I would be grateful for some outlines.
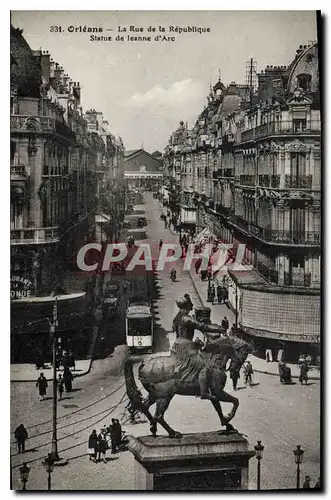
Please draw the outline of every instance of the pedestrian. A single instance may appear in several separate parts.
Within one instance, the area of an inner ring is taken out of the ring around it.
[[[217,298],[218,304],[221,304],[222,303],[223,295],[223,291],[221,286],[218,282],[217,289]]]
[[[71,350],[69,354],[70,362],[70,366],[71,366],[74,371],[75,369],[75,361],[74,356],[72,351]],[[103,276],[104,278],[104,275]]]
[[[71,392],[72,390],[72,386],[73,376],[69,368],[66,366],[64,370],[63,377],[65,388],[66,392]]]
[[[250,361],[247,361],[245,365],[244,365],[245,383],[246,385],[248,382],[251,387],[252,385],[252,381],[253,369]]]
[[[229,335],[232,336],[236,336],[236,325],[237,324],[233,323],[232,327],[231,327]]]
[[[308,380],[308,375],[309,367],[307,359],[306,359],[301,363],[300,370],[300,375],[299,380],[302,386],[303,384],[304,380],[307,386]]]
[[[309,489],[311,488],[310,484],[311,478],[309,475],[306,475],[305,478],[305,480],[302,487],[304,489]]]
[[[159,249],[160,251],[163,244],[163,240],[161,238],[159,241]]]
[[[112,418],[112,423],[110,431],[111,439],[111,453],[114,454],[116,453],[117,449],[117,435],[118,429],[116,429],[116,423],[114,418]]]
[[[227,333],[229,326],[229,322],[226,316],[222,319],[221,326],[225,333]]]
[[[119,449],[122,439],[122,428],[120,423],[118,419],[115,420],[116,438],[116,444],[117,450]]]
[[[98,437],[95,429],[94,429],[89,437],[88,444],[88,450],[89,460],[92,461],[96,462],[97,452],[97,445]]]
[[[318,479],[314,487],[314,489],[321,489],[320,481],[320,477],[318,477]]]
[[[24,425],[20,424],[15,430],[15,438],[17,442],[18,453],[24,453],[25,451],[25,442],[27,438],[28,440],[28,434],[26,429]]]
[[[230,377],[232,381],[234,390],[237,391],[237,384],[240,377],[240,368],[236,367],[235,365],[231,363],[229,369]]]
[[[187,292],[185,295],[184,293],[184,298],[185,298],[192,308],[193,310],[193,303],[191,299],[189,294]]]
[[[227,303],[228,299],[228,291],[226,287],[223,287],[222,292],[222,301],[225,305]]]
[[[266,358],[266,362],[273,362],[273,358],[271,349],[266,349],[265,354]]]
[[[199,270],[201,266],[202,262],[202,259],[200,258],[198,259],[196,259],[195,264],[195,270],[196,274],[199,274]]]
[[[107,463],[106,456],[107,446],[108,448],[107,443],[105,438],[104,433],[100,432],[98,436],[97,437],[97,452],[98,456],[97,458],[97,462],[99,462],[102,460],[105,463]],[[101,455],[103,456],[101,460],[101,456]]]
[[[59,402],[60,400],[61,402],[64,389],[64,381],[61,374],[60,373],[57,381],[57,385],[59,394]]]
[[[214,303],[216,292],[214,284],[212,282],[210,292],[210,297],[212,305],[214,304]]]
[[[45,378],[43,373],[41,373],[36,383],[36,387],[40,388],[39,389],[40,401],[43,401],[46,395],[46,392],[48,385],[46,378]]]

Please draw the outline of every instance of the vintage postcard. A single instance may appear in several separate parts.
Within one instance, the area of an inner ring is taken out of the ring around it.
[[[320,412],[321,142],[320,66],[322,19],[317,11],[22,11],[11,11],[10,44],[10,142],[11,368],[11,489],[34,491],[193,491],[322,489],[320,438]]]

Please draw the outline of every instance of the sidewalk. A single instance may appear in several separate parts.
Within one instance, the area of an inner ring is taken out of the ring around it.
[[[19,364],[11,364],[10,371],[10,382],[36,382],[40,374],[42,372],[48,381],[53,381],[53,370],[51,364],[47,363],[45,365],[46,368],[37,370],[34,364],[24,363]],[[87,374],[90,370],[92,363],[92,359],[88,359],[86,360],[79,360],[75,362],[75,370],[71,370],[74,378],[82,376]],[[60,373],[64,370],[62,367],[56,372]]]
[[[194,287],[198,295],[203,306],[211,308],[211,319],[212,323],[220,324],[225,315],[228,319],[230,326],[235,322],[235,316],[231,309],[223,304],[217,304],[211,305],[211,303],[207,302],[207,296],[208,282],[206,281],[202,282],[200,278],[194,273],[196,272],[190,270],[189,272],[193,282]],[[253,368],[256,372],[279,376],[278,367],[278,362],[266,362],[265,360],[249,354],[248,359],[252,361]],[[293,378],[299,378],[300,374],[299,365],[287,363],[291,370]],[[309,380],[320,380],[320,372],[313,367],[309,372]]]

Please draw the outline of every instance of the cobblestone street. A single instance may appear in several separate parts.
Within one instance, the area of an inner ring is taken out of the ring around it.
[[[240,381],[238,395],[240,406],[232,424],[254,445],[259,438],[265,447],[262,464],[261,489],[295,488],[296,475],[293,450],[300,443],[305,452],[302,467],[302,477],[308,473],[314,482],[320,474],[319,444],[320,440],[319,429],[320,383],[312,380],[307,387],[296,384],[281,387],[278,377],[257,373],[253,377],[254,387],[248,388]],[[69,464],[62,468],[55,468],[52,477],[52,490],[132,490],[134,486],[133,458],[130,452],[123,452],[112,457],[108,451],[109,463],[90,463],[86,454],[88,437],[94,427],[98,432],[104,424],[108,425],[112,417],[121,418],[127,401],[121,366],[125,353],[125,346],[119,346],[110,357],[94,362],[90,373],[75,380],[73,392],[58,405],[58,427],[59,449],[61,456],[69,459]],[[41,460],[50,451],[52,404],[51,398],[39,403],[35,383],[13,383],[11,389],[11,431],[21,422],[25,424],[30,436],[24,458],[29,464],[31,470],[27,489],[47,490],[47,474]],[[181,271],[181,263],[177,263],[177,283],[171,282],[168,272],[158,274],[159,297],[157,303],[157,352],[166,351],[173,340],[171,332],[172,320],[177,310],[175,299],[186,292],[190,294],[195,306],[200,304],[189,273]],[[175,396],[166,413],[166,420],[180,432],[187,433],[221,429],[217,415],[210,403],[193,397]],[[145,199],[148,223],[148,237],[157,243],[161,237],[165,241],[176,241],[176,237],[163,227],[163,223],[159,221],[160,205],[150,194],[146,194]],[[16,447],[13,442],[12,447],[13,489],[21,489],[18,470],[24,456],[16,454]],[[128,434],[144,435],[149,433],[149,424],[143,423],[135,425],[122,425]],[[254,457],[250,460],[249,489],[256,489],[256,461]],[[232,394],[232,387],[229,380],[226,389]],[[159,434],[166,434],[160,427]]]

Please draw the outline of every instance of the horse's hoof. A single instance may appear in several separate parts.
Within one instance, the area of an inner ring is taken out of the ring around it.
[[[179,432],[174,432],[170,434],[170,438],[182,438],[182,434]]]
[[[157,431],[157,427],[156,425],[152,425],[151,427],[150,425],[150,431],[155,438]]]

